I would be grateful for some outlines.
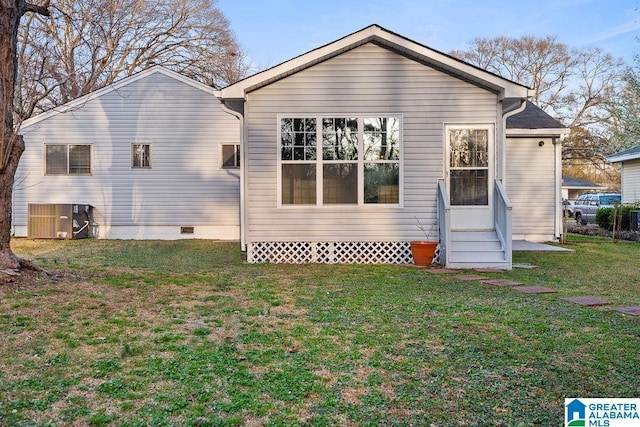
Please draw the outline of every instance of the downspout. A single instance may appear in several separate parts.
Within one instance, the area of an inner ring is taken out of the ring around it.
[[[498,205],[494,198],[494,222],[496,225],[496,231],[502,227],[502,241],[504,246],[505,258],[508,264],[510,270],[512,267],[513,233],[512,226],[513,216],[512,205],[509,200],[506,190],[506,160],[507,130],[507,119],[512,116],[521,112],[526,108],[526,98],[520,100],[520,106],[510,108],[503,112],[502,117],[502,137],[503,141],[501,149],[501,160],[499,163],[501,167],[499,184],[496,188],[496,192],[500,191],[500,198],[504,201],[499,205],[504,207],[504,214],[496,212]],[[504,218],[500,221],[495,221],[502,216]],[[493,196],[498,198],[498,195]]]
[[[564,228],[565,221],[563,216],[562,193],[562,143],[568,136],[568,134],[561,134],[557,137],[553,137],[552,140],[554,146],[555,156],[555,178],[556,182],[555,191],[555,199],[557,203],[556,216],[556,233],[555,237],[562,243],[564,243],[565,226]]]
[[[508,118],[512,116],[520,113],[525,110],[527,99],[520,99],[520,105],[517,107],[513,107],[503,112],[502,128],[503,136],[503,141],[500,154],[501,156],[501,170],[499,176],[504,185],[506,185],[505,180],[506,175],[505,164],[506,156],[507,134],[507,127],[506,123]]]
[[[558,158],[559,138],[554,136],[552,138],[552,142],[554,149],[554,172],[555,183],[554,190],[556,203],[555,222],[555,238],[563,244],[562,237],[564,233],[564,222],[562,216],[562,207],[563,209],[561,190],[561,163]]]
[[[245,124],[244,117],[241,113],[231,109],[225,105],[224,101],[221,99],[221,107],[224,112],[234,116],[239,120],[240,126],[240,150],[241,154],[240,163],[240,236],[241,250],[246,252],[245,211],[245,184],[246,182],[245,175],[246,167],[245,169],[246,155],[246,146],[244,138],[245,133],[244,128]]]

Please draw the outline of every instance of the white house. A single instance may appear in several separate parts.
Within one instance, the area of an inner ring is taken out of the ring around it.
[[[93,206],[94,235],[99,238],[118,239],[153,239],[204,238],[237,240],[239,235],[239,120],[224,112],[212,88],[160,67],[154,67],[24,122],[20,128],[27,144],[16,175],[13,206],[13,229],[16,236],[28,236],[28,204],[85,204]]]
[[[640,145],[619,152],[611,155],[606,158],[607,162],[612,163],[621,163],[621,191],[622,203],[635,203],[640,202]]]
[[[416,226],[418,220],[440,240],[440,262],[451,267],[493,266],[510,269],[512,236],[547,241],[558,237],[561,229],[560,196],[561,192],[560,139],[568,130],[527,101],[529,89],[374,25],[221,89],[218,95],[242,122],[241,237],[249,262],[410,262],[408,241],[425,238]],[[532,123],[520,120],[507,126],[509,118],[517,114],[527,115]]]
[[[453,267],[493,266],[510,269],[512,238],[547,242],[561,235],[561,199],[560,140],[569,130],[527,101],[529,89],[374,25],[216,91],[158,66],[23,123],[22,130],[27,146],[20,165],[14,203],[14,235],[28,236],[28,204],[85,204],[93,206],[94,236],[102,238],[172,239],[190,237],[240,240],[249,262],[412,262],[408,241],[425,238],[417,226],[419,220],[432,239],[440,240],[439,263]]]

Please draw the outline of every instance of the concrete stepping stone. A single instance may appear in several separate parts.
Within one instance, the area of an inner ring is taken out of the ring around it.
[[[640,306],[621,306],[617,307],[614,307],[613,309],[620,312],[631,315],[636,316],[640,316]]]
[[[461,271],[457,270],[444,268],[431,268],[424,270],[426,271],[433,274],[449,274],[458,273]]]
[[[518,286],[523,285],[523,283],[506,279],[494,279],[490,280],[485,280],[480,283],[491,285],[494,286]]]
[[[500,269],[487,267],[488,268],[474,268],[473,270],[477,272],[491,273],[494,272],[503,272],[505,271]]]
[[[512,268],[532,269],[534,269],[538,267],[529,263],[512,263]]]
[[[478,275],[470,274],[466,275],[462,275],[454,276],[454,278],[465,281],[469,281],[486,279],[486,277]]]
[[[538,294],[553,293],[557,293],[557,291],[553,289],[548,288],[539,286],[530,286],[528,287],[516,287],[512,288],[514,289],[521,292],[529,294]]]
[[[595,306],[599,306],[611,304],[609,302],[600,298],[592,297],[586,296],[588,297],[574,297],[562,298],[565,300],[572,303],[590,307]]]

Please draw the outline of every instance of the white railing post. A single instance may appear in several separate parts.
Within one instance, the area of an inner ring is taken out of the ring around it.
[[[450,208],[449,199],[445,184],[444,179],[438,179],[437,204],[437,215],[440,245],[439,260],[441,265],[446,266],[448,261],[450,258],[451,245],[450,214]]]
[[[503,184],[501,180],[495,180],[494,212],[496,232],[500,240],[505,253],[505,259],[511,266],[512,260],[512,206]]]

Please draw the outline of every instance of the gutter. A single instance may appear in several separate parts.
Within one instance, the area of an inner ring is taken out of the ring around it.
[[[236,117],[240,123],[240,150],[241,154],[240,165],[240,236],[241,250],[246,252],[246,235],[245,226],[246,222],[245,219],[245,190],[246,180],[245,175],[246,167],[245,169],[246,155],[245,133],[244,129],[245,125],[244,117],[241,113],[227,107],[223,100],[220,98],[222,110],[227,113]]]
[[[503,117],[505,128],[506,130],[506,120],[507,118],[522,112],[526,107],[526,99],[520,99],[520,105],[517,107],[513,107],[507,111],[503,112]]]

